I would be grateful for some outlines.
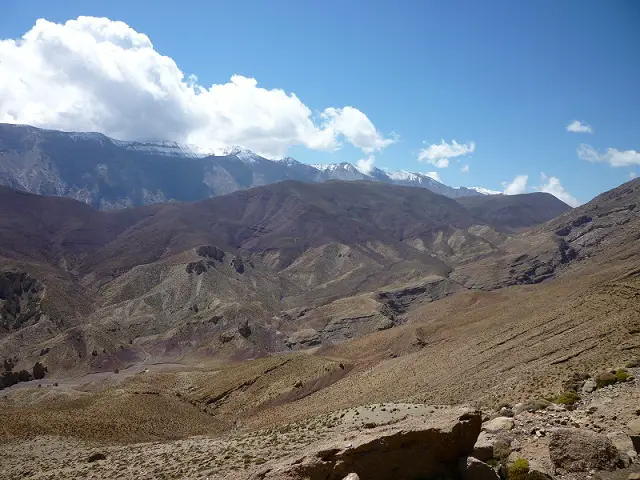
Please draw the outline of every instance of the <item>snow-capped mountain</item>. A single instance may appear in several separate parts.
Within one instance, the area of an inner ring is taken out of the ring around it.
[[[468,188],[477,192],[484,195],[502,195],[503,193],[504,192],[489,189],[482,187],[468,187]]]
[[[251,151],[242,147],[238,146],[234,146],[232,147],[227,147],[222,149],[212,150],[208,155],[225,156],[233,156],[247,163],[255,163],[263,158]]]
[[[40,129],[24,125],[0,124],[0,184],[39,194],[66,196],[83,201],[97,208],[112,209],[169,201],[195,201],[239,190],[286,180],[317,182],[332,180],[363,180],[426,188],[437,193],[453,198],[494,193],[477,188],[449,187],[424,174],[401,171],[389,172],[375,168],[365,173],[347,162],[324,165],[308,165],[289,157],[277,160],[270,160],[241,147],[213,150],[172,142],[143,142],[115,140],[99,133],[73,133]]]
[[[350,163],[346,162],[334,164],[317,164],[312,166],[322,172],[327,179],[331,179],[351,181],[360,180],[372,180],[371,176],[364,173]]]

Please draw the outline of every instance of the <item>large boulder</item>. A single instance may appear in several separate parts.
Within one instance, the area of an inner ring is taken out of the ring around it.
[[[514,420],[509,417],[497,417],[491,420],[490,420],[482,425],[482,430],[491,433],[496,433],[501,432],[508,431],[512,429],[514,425]]]
[[[434,477],[455,478],[459,477],[459,458],[468,456],[472,451],[481,428],[481,413],[465,407],[439,408],[427,416],[409,416],[393,424],[380,425],[361,431],[354,431],[347,444],[342,439],[316,444],[300,456],[262,469],[251,474],[248,478],[266,480],[339,480],[353,472],[364,480],[411,480]]]
[[[473,457],[474,457],[482,461],[486,461],[494,457],[494,439],[492,435],[485,432],[481,432],[477,440],[472,453]]]
[[[555,467],[571,472],[584,472],[592,469],[599,470],[613,470],[620,464],[620,458],[616,448],[607,436],[583,429],[561,428],[552,432],[549,447],[550,458]]]
[[[630,436],[622,432],[611,432],[606,435],[611,441],[618,451],[623,464],[627,466],[634,462],[637,457],[637,452]]]

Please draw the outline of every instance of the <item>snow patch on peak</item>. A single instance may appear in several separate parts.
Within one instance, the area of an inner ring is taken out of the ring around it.
[[[355,166],[347,162],[341,162],[343,163],[331,164],[317,164],[311,165],[317,169],[326,172],[333,172],[339,170],[358,171]]]
[[[465,187],[471,190],[475,191],[484,195],[502,195],[503,193],[504,192],[489,189],[482,187]]]
[[[247,149],[239,146],[234,146],[215,150],[215,155],[220,156],[234,156],[246,163],[256,163],[258,160],[264,158]]]
[[[406,182],[414,182],[420,184],[427,183],[429,184],[440,183],[430,175],[422,173],[417,173],[400,170],[401,171],[387,172],[387,174],[391,179],[395,181]]]
[[[301,163],[295,159],[291,157],[286,157],[278,160],[272,160],[274,161],[288,165],[295,165]]]
[[[150,153],[165,156],[176,156],[192,158],[202,158],[212,154],[212,150],[189,144],[181,144],[173,141],[151,142],[140,142],[113,140],[110,141],[115,145],[123,148],[127,150],[145,153]]]
[[[68,137],[75,141],[82,140],[101,140],[107,138],[103,134],[95,132],[68,132]]]

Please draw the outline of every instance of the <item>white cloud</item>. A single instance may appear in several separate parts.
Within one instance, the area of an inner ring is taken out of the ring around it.
[[[593,133],[592,127],[584,122],[575,120],[566,126],[566,130],[570,132],[577,133]]]
[[[172,59],[157,52],[148,37],[123,23],[105,18],[80,17],[62,24],[40,19],[20,40],[0,40],[0,122],[29,124],[49,128],[77,131],[98,131],[122,140],[173,140],[215,149],[239,145],[266,156],[282,157],[290,146],[299,145],[318,150],[336,150],[344,140],[368,154],[383,149],[396,139],[382,136],[364,113],[353,107],[327,108],[319,114],[319,122],[314,121],[311,110],[293,93],[260,87],[255,79],[234,74],[228,83],[202,86],[195,76],[185,76]]]
[[[372,171],[374,166],[375,158],[373,155],[371,155],[365,159],[361,159],[357,161],[356,166],[356,168],[362,172],[363,173],[368,174]]]
[[[541,178],[542,184],[536,189],[553,195],[567,204],[573,207],[577,207],[580,203],[577,199],[566,191],[557,177],[549,177],[542,173],[541,174]]]
[[[628,175],[631,180],[635,179],[637,176],[636,172],[632,171],[628,173],[630,174]]]
[[[348,106],[343,108],[326,108],[322,115],[325,120],[325,128],[334,131],[336,135],[342,135],[353,145],[361,149],[366,153],[371,153],[385,148],[394,142],[396,138],[383,138],[372,123],[365,114],[353,107]]]
[[[431,178],[436,181],[442,183],[441,178],[438,172],[436,171],[430,171],[432,172],[427,172],[425,175]]]
[[[528,179],[528,175],[518,175],[510,182],[503,182],[504,189],[503,193],[506,195],[513,195],[525,193],[527,188]]]
[[[464,173],[468,173],[470,169],[470,168],[468,164],[464,164],[461,168],[461,172]]]
[[[580,144],[577,150],[578,157],[584,160],[595,163],[599,162],[608,163],[614,167],[621,167],[635,165],[640,165],[640,152],[634,150],[620,151],[613,148],[609,148],[604,152],[597,152],[592,146],[585,144]]]
[[[444,168],[448,167],[451,159],[459,156],[463,156],[473,152],[475,149],[475,143],[463,144],[458,143],[454,139],[449,145],[443,138],[440,144],[432,144],[425,148],[421,149],[418,156],[418,160],[429,163],[439,168]]]

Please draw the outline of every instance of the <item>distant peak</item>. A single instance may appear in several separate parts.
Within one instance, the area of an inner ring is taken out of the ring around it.
[[[275,161],[283,163],[288,165],[292,165],[300,163],[295,159],[291,157],[286,157]]]
[[[254,163],[260,158],[264,158],[250,150],[240,146],[233,146],[231,147],[226,147],[215,151],[215,154],[219,156],[234,156],[243,161],[249,163]]]

